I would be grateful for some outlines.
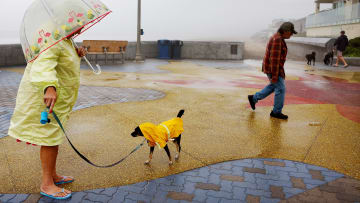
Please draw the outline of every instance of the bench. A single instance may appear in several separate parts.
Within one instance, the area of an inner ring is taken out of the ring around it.
[[[95,55],[95,61],[97,64],[97,55],[100,54],[105,54],[105,64],[107,63],[108,55],[112,55],[113,57],[112,58],[114,64],[115,60],[115,55],[118,54],[121,56],[121,62],[124,63],[125,57],[126,48],[128,44],[128,41],[124,41],[106,40],[84,40],[82,46],[86,49],[87,53],[91,55]]]

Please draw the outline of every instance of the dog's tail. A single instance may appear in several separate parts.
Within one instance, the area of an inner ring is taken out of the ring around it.
[[[179,118],[181,118],[184,113],[184,112],[183,108],[182,110],[180,110],[177,116]]]

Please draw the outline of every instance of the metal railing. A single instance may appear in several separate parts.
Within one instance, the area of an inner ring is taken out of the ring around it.
[[[334,9],[319,12],[319,13],[309,15],[306,19],[306,28],[319,27],[326,26],[330,26],[355,23],[360,23],[360,3],[356,3],[348,6],[345,6]]]

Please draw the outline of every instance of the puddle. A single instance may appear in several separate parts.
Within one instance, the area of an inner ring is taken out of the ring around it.
[[[184,60],[184,61],[193,63],[199,65],[210,67],[222,70],[233,69],[244,69],[250,67],[248,66],[258,67],[260,66],[261,68],[262,61],[258,60],[250,60],[246,59],[248,60],[234,60],[230,61],[228,60],[224,61],[220,60]]]
[[[322,124],[319,122],[309,122],[309,126],[320,126]]]
[[[135,72],[140,73],[169,73],[169,71],[159,69],[158,67],[160,66],[169,64],[167,60],[161,61],[163,60],[156,60],[148,59],[147,58],[146,63],[136,63],[132,61],[127,61],[126,60],[124,64],[111,64],[111,62],[108,63],[110,64],[104,64],[100,63],[103,72],[126,72],[131,73]],[[88,66],[86,64],[82,64],[81,67],[82,70],[90,70]]]

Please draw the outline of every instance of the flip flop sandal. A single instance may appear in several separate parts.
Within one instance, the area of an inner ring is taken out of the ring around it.
[[[346,64],[348,65],[344,65],[343,68],[346,68],[350,65]]]
[[[66,195],[67,196],[60,197],[56,197],[57,194],[61,193],[65,193],[64,190],[64,188],[61,188],[63,189],[59,192],[58,192],[51,194],[47,194],[43,192],[40,192],[41,195],[54,199],[58,200],[62,200],[67,199],[71,197],[71,193]]]
[[[69,176],[62,176],[62,179],[60,181],[53,183],[56,185],[58,185],[70,183],[74,181],[74,178]],[[64,181],[69,178],[72,180]]]

